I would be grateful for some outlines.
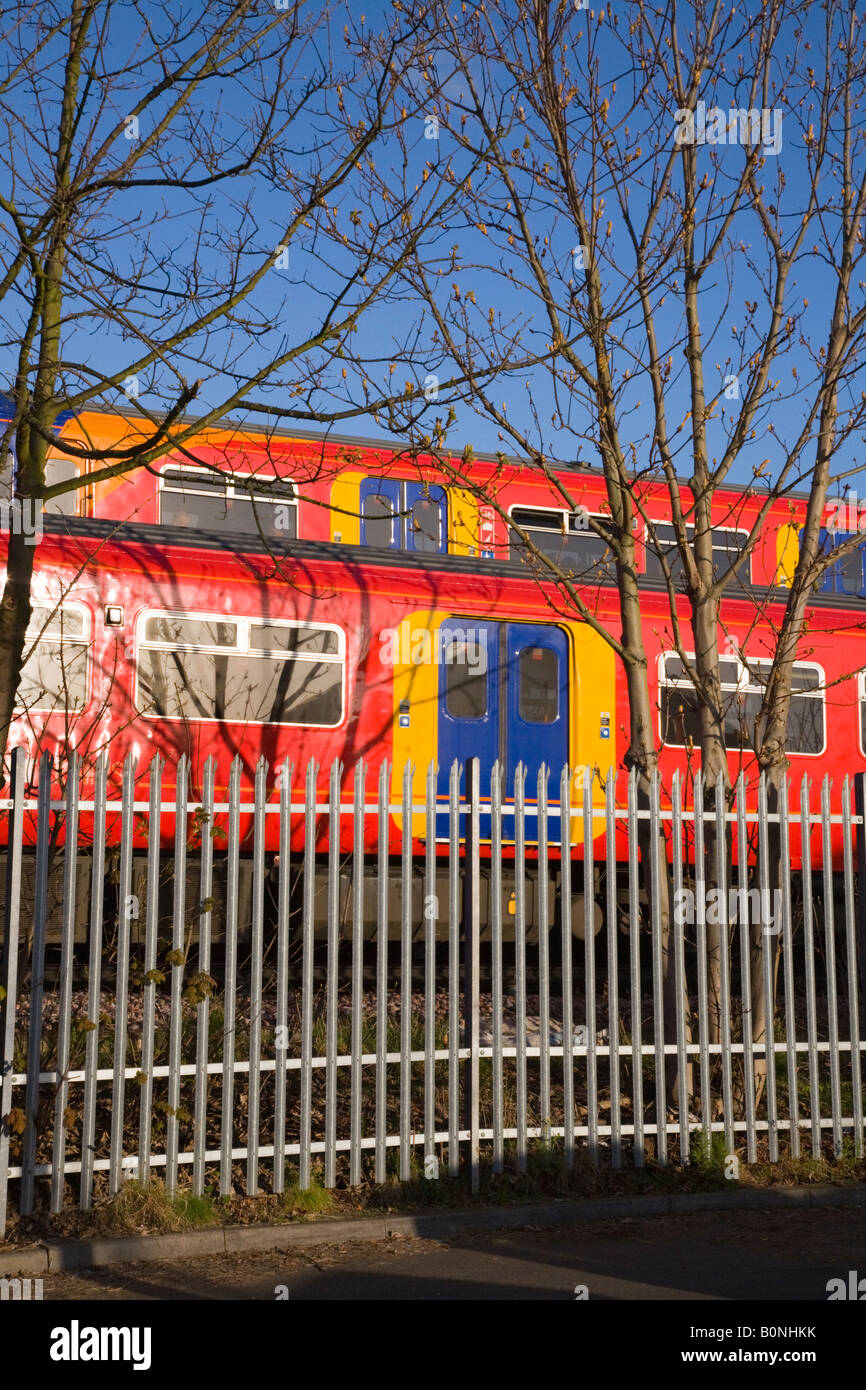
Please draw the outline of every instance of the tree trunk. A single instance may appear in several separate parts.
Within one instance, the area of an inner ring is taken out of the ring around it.
[[[715,890],[716,895],[725,888],[720,879],[716,819],[716,787],[720,779],[727,795],[728,774],[724,716],[719,667],[719,604],[717,595],[703,591],[693,602],[693,622],[695,638],[696,666],[702,697],[700,701],[702,798],[706,818],[704,822],[704,876],[707,892]],[[718,1044],[721,1036],[721,931],[727,931],[727,893],[723,898],[716,896],[718,910],[706,915],[705,926],[707,955],[708,1033],[710,1044]],[[721,850],[728,859],[726,843]],[[712,564],[711,550],[708,565]]]
[[[627,768],[636,768],[638,777],[638,810],[649,810],[652,776],[659,768],[654,733],[654,711],[649,694],[639,595],[633,569],[619,565],[619,574],[624,650],[643,655],[625,663],[630,717],[630,743],[623,762]],[[656,880],[659,888],[664,1009],[663,1022],[666,1043],[676,1039],[678,1003],[682,1006],[687,1044],[691,1042],[691,1020],[687,991],[679,998],[676,984],[673,930],[684,930],[673,922],[671,876],[664,830],[654,840],[648,816],[638,819],[638,840],[648,897],[653,855],[656,859]],[[665,1095],[674,1106],[688,1108],[693,1091],[693,1067],[691,1061],[686,1065],[685,1094],[681,1096],[676,1056],[669,1056],[665,1065]],[[657,1124],[666,1123],[664,1107],[657,1106]]]
[[[4,765],[9,739],[28,625],[32,611],[30,593],[36,548],[26,537],[14,532],[10,535],[7,556],[7,574],[0,607],[0,766]]]

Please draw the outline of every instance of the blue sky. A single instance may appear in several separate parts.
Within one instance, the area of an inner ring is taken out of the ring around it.
[[[232,247],[240,246],[241,267],[258,265],[279,246],[292,204],[286,169],[307,175],[319,158],[316,145],[338,118],[337,82],[349,63],[341,39],[345,14],[337,6],[329,30],[279,75],[279,119],[315,75],[323,84],[274,146],[271,176],[240,177],[212,192],[138,188],[114,196],[83,231],[74,262],[79,289],[69,302],[66,359],[81,364],[70,376],[85,381],[136,359],[134,336],[169,308],[189,318],[206,300],[208,278],[218,283]],[[216,332],[206,352],[177,354],[156,373],[165,399],[177,390],[179,378],[204,380],[194,412],[221,399],[229,363],[240,375],[261,370],[274,353],[303,338],[342,289],[352,256],[313,228],[301,229],[289,248],[288,265],[270,268],[230,329]],[[515,352],[543,344],[550,334],[536,297],[518,284],[524,267],[507,241],[508,217],[501,187],[483,178],[474,185],[485,197],[485,233],[463,212],[451,212],[424,256],[430,274],[439,269],[437,300],[484,329],[491,309],[498,331],[520,323]],[[768,478],[778,469],[784,443],[799,431],[814,369],[807,344],[823,341],[834,280],[825,242],[838,248],[838,225],[832,209],[809,236],[792,269],[787,311],[797,320],[755,431],[731,478],[743,484],[765,459]],[[718,266],[707,275],[700,297],[708,392],[718,389],[755,347],[767,322],[764,283],[772,262],[758,218],[739,213]],[[781,117],[782,148],[767,155],[762,175],[783,243],[791,243],[810,190],[805,135],[813,121],[807,66],[823,64],[825,7],[810,6],[803,26],[793,15],[780,39],[769,108]],[[577,12],[569,21],[575,76],[579,80],[592,44],[616,149],[622,157],[642,149],[630,198],[637,222],[646,205],[646,187],[674,139],[673,114],[649,101],[634,111],[622,26]],[[616,306],[614,371],[621,386],[621,438],[640,468],[649,463],[652,425],[643,335],[631,288],[629,248],[613,182],[601,188],[611,236],[598,247],[606,298]],[[449,376],[449,361],[430,340],[429,324],[411,276],[359,322],[352,349],[365,360],[371,395],[393,383]],[[269,64],[260,90],[254,66],[209,84],[195,104],[195,125],[163,138],[149,163],[201,177],[211,136],[241,142],[273,89],[276,67]],[[546,370],[503,377],[490,394],[556,460],[597,462],[589,403],[573,392],[557,402]],[[124,121],[143,87],[148,41],[137,6],[124,2],[102,12],[111,23],[101,42],[101,70],[142,59],[141,66],[110,88],[103,112],[96,114],[97,82],[88,114],[93,139]],[[422,183],[424,165],[466,167],[466,158],[443,123],[437,141],[426,140],[422,101],[411,118],[391,130],[375,151],[376,171],[391,184],[419,185],[415,216],[436,180]],[[60,48],[55,40],[31,81],[13,92],[22,127],[14,154],[17,176],[41,177],[56,127]],[[682,353],[682,274],[659,253],[657,324],[661,347],[675,356],[666,409],[677,438],[679,471],[689,474],[688,385]],[[529,216],[562,308],[576,279],[574,224],[534,189]],[[726,73],[707,72],[700,92],[707,106],[748,105],[751,41],[736,17],[723,59]],[[447,441],[455,449],[514,450],[494,424],[460,402]],[[336,223],[348,235],[385,210],[357,177],[334,197]],[[27,301],[5,298],[0,349],[4,384],[14,373],[16,345],[26,319]],[[737,177],[744,157],[739,146],[698,147],[699,176],[716,172],[717,186]],[[317,404],[363,397],[352,369],[333,362],[323,371]],[[577,181],[591,179],[594,149],[578,99],[569,114]],[[529,142],[520,186],[526,191],[545,158],[543,133],[531,116],[512,132]],[[488,78],[487,110],[514,120],[506,73],[474,62],[473,75]],[[445,40],[430,49],[456,119],[464,87]],[[142,289],[125,304],[123,290],[106,291],[108,271],[125,278],[144,267]],[[286,402],[294,374],[286,371],[254,393],[257,400]],[[711,452],[720,452],[740,403],[733,397],[710,434]],[[386,422],[361,418],[334,426],[341,433],[383,438]],[[144,7],[158,42],[168,52],[164,7]],[[362,114],[363,84],[345,84],[342,99],[355,118]],[[390,4],[365,5],[367,30],[394,16]],[[39,200],[26,200],[0,158],[0,188],[16,191],[29,216]],[[499,36],[520,50],[519,36],[506,5]],[[859,466],[862,444],[859,434],[839,459],[847,469]],[[198,259],[200,301],[189,298],[188,271],[194,254]],[[51,5],[29,13],[31,30],[61,10]],[[141,115],[137,139],[147,139],[156,116],[153,109]],[[124,131],[107,157],[111,164],[129,150]],[[584,349],[576,317],[565,318],[566,332]],[[860,398],[860,372],[842,396]],[[862,148],[854,155],[857,177],[864,178]],[[834,189],[829,171],[821,190],[829,200]],[[441,402],[429,406],[427,419],[444,413]],[[324,157],[324,167],[346,147],[342,143]],[[113,304],[108,319],[99,306],[103,295]],[[103,399],[130,403],[117,389]],[[413,72],[407,97],[421,89]],[[742,76],[737,73],[736,54],[746,57]],[[262,4],[262,25],[275,16]],[[147,401],[148,380],[138,383]]]

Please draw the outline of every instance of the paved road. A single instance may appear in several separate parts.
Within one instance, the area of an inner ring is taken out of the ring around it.
[[[367,1245],[325,1245],[297,1251],[124,1265],[45,1279],[45,1299],[274,1300],[279,1289],[292,1300],[574,1300],[577,1285],[585,1285],[591,1300],[827,1300],[826,1281],[855,1269],[866,1277],[866,1208],[658,1216],[540,1229],[462,1235],[446,1242],[400,1237]]]

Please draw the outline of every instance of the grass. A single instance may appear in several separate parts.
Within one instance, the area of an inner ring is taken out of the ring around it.
[[[279,1199],[280,1204],[286,1214],[293,1218],[304,1216],[321,1216],[331,1213],[336,1205],[334,1192],[324,1187],[319,1174],[314,1172],[311,1176],[311,1188],[302,1190],[295,1179],[286,1189]]]
[[[692,1133],[690,1144],[689,1161],[694,1170],[707,1176],[725,1179],[725,1171],[729,1156],[724,1133],[712,1132],[708,1137],[703,1130],[699,1128]]]
[[[179,1232],[214,1225],[218,1220],[218,1212],[211,1198],[205,1195],[199,1196],[185,1189],[169,1196],[161,1180],[153,1179],[147,1184],[134,1181],[128,1181],[119,1192],[100,1207],[100,1225],[105,1232],[113,1234]]]

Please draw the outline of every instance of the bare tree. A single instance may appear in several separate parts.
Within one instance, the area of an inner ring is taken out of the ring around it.
[[[452,202],[460,184],[448,162],[422,182],[413,175],[412,134],[423,143],[423,115],[407,104],[404,75],[418,61],[417,21],[402,15],[376,29],[336,9],[326,12],[297,0],[275,7],[264,0],[240,0],[199,10],[106,0],[51,0],[46,6],[15,5],[4,14],[2,42],[7,61],[0,87],[0,119],[4,125],[0,203],[5,251],[0,274],[0,339],[10,364],[9,408],[0,440],[0,458],[14,448],[14,504],[23,511],[158,460],[174,450],[189,453],[205,430],[242,407],[257,418],[276,407],[282,418],[322,422],[354,417],[393,395],[392,368],[372,349],[362,361],[360,321],[399,301],[397,273]],[[24,525],[12,525],[0,615],[0,757],[6,747],[25,643],[35,549]],[[72,444],[57,432],[63,417],[132,400],[144,423],[116,440]],[[49,455],[70,461],[60,476],[45,473]]]
[[[721,625],[723,596],[747,595],[758,613],[785,607],[780,642],[767,649],[764,707],[748,737],[749,749],[777,783],[783,778],[791,679],[814,581],[849,548],[819,545],[828,490],[857,467],[865,398],[853,387],[862,361],[864,318],[857,277],[863,253],[864,165],[858,130],[864,78],[862,22],[850,0],[834,0],[819,12],[797,0],[773,0],[753,14],[717,2],[639,6],[624,16],[543,0],[525,0],[516,7],[492,4],[453,14],[445,5],[431,8],[427,32],[429,85],[440,124],[456,147],[486,151],[484,173],[466,193],[467,222],[473,228],[445,266],[418,263],[412,278],[437,319],[443,355],[470,378],[475,406],[546,475],[569,509],[584,499],[553,475],[577,456],[601,466],[610,518],[590,520],[615,559],[621,631],[599,624],[587,585],[541,555],[537,571],[574,613],[602,631],[624,665],[629,699],[628,763],[649,783],[657,768],[656,710],[648,679],[634,529],[639,524],[656,550],[669,599],[669,640],[692,683],[704,788],[713,805],[716,780],[727,786],[729,753],[742,753],[733,698],[722,683],[720,660],[740,639]],[[806,524],[791,587],[760,598],[748,584],[748,567],[779,497],[804,484],[809,490]],[[719,513],[725,488],[741,489],[749,501],[747,533],[735,550],[718,546]],[[486,388],[485,372],[510,358],[525,379],[525,407]],[[718,979],[719,937],[710,930],[710,982]],[[664,538],[657,511],[658,483],[663,486],[669,510]],[[762,999],[755,996],[754,1028],[763,1037]],[[707,840],[709,883],[715,881],[715,844]],[[444,420],[433,442],[449,443]]]

